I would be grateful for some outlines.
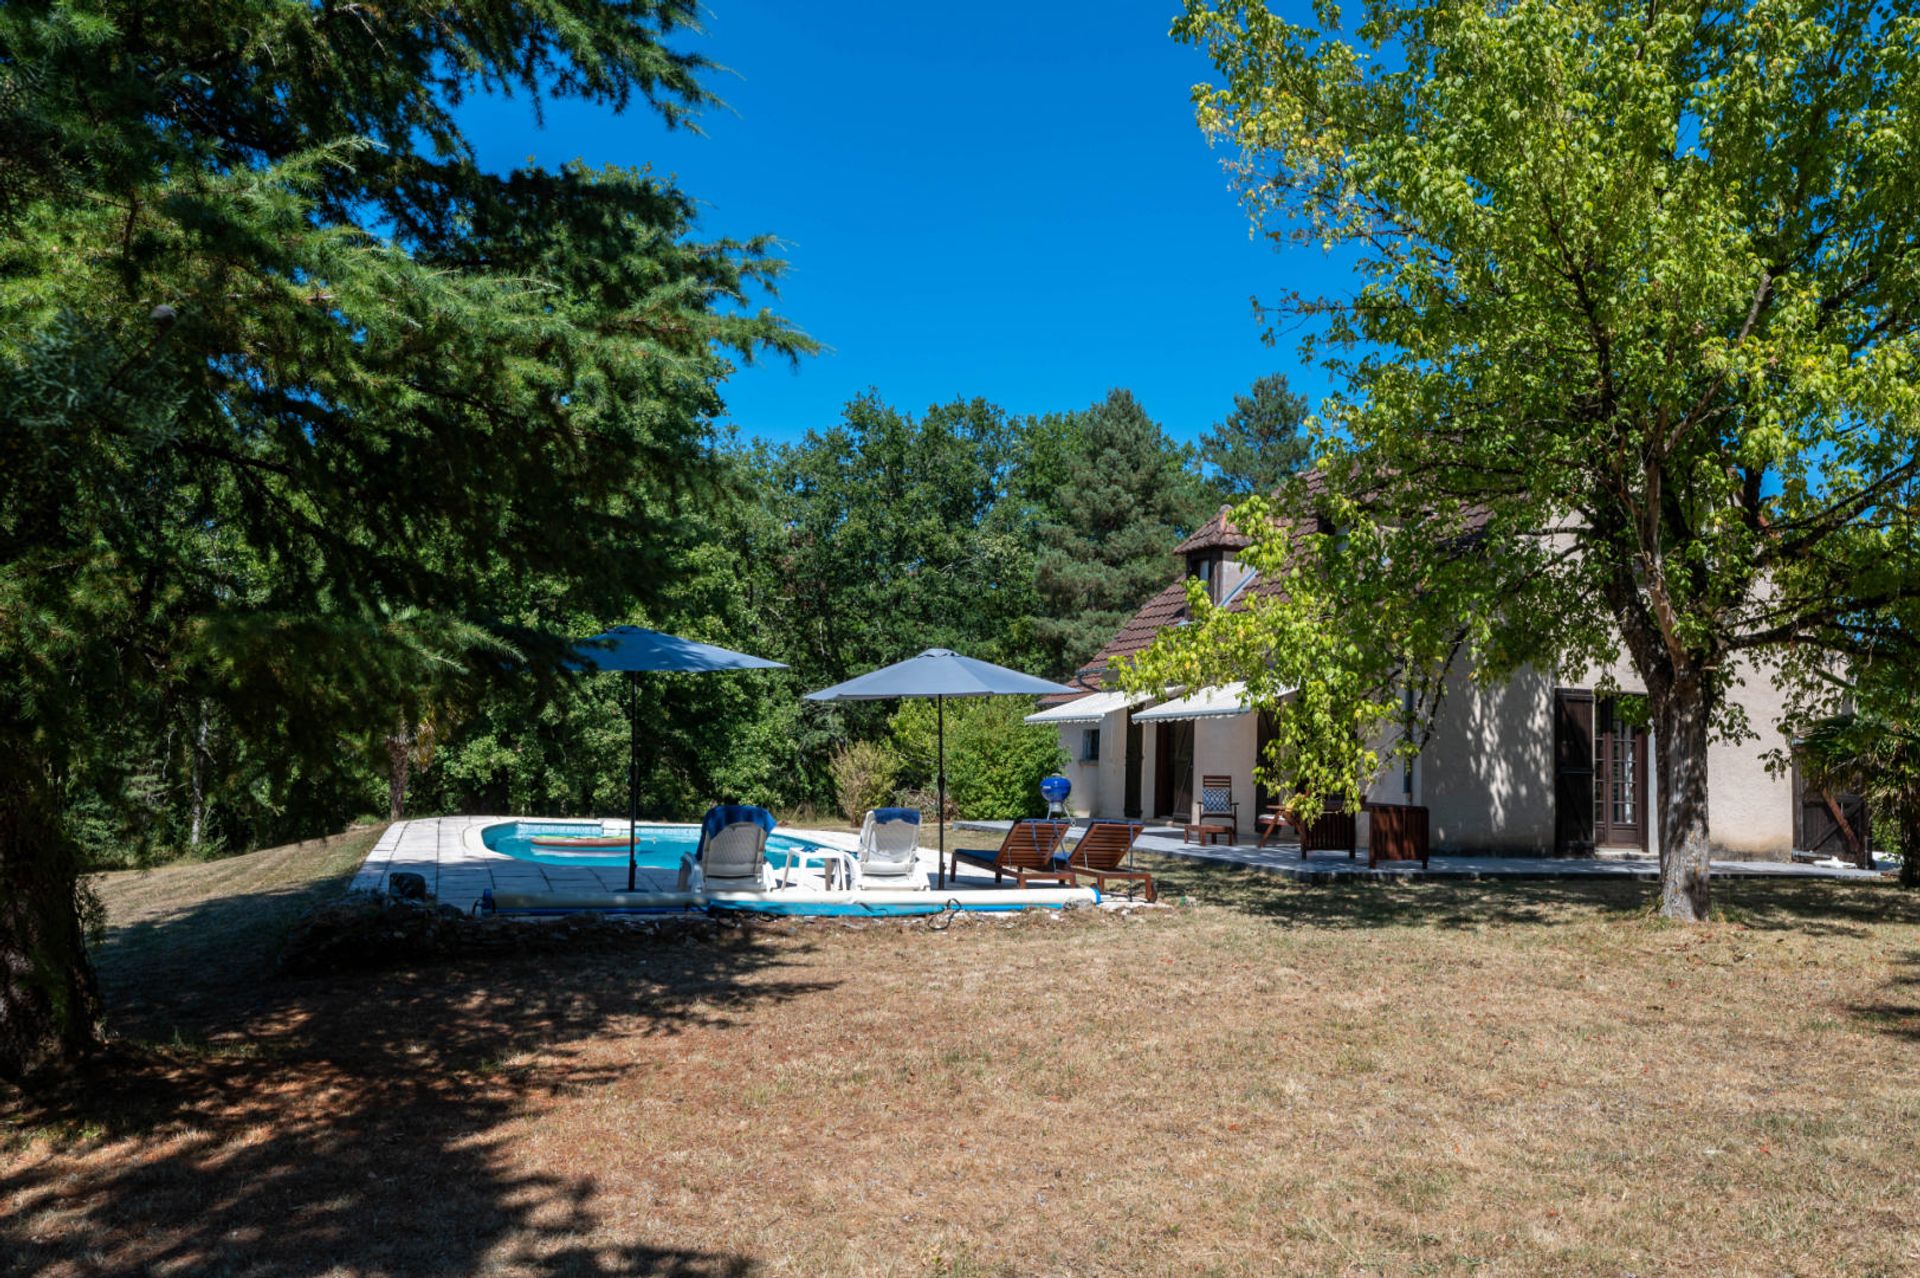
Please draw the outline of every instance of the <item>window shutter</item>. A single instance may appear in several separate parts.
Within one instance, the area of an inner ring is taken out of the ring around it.
[[[1594,847],[1594,700],[1590,691],[1557,690],[1555,694],[1555,855],[1590,855]]]

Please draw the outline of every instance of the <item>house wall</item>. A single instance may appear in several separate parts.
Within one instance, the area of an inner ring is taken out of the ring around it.
[[[1742,663],[1731,672],[1743,682],[1730,692],[1730,699],[1745,708],[1750,728],[1759,735],[1759,741],[1715,742],[1709,746],[1709,839],[1713,846],[1729,851],[1784,856],[1793,849],[1793,796],[1791,772],[1770,773],[1764,755],[1788,742],[1781,725],[1786,709],[1784,697],[1774,684],[1774,667]]]
[[[1062,749],[1069,761],[1061,770],[1073,785],[1068,800],[1068,811],[1077,816],[1084,816],[1097,809],[1100,803],[1102,784],[1100,764],[1083,762],[1080,758],[1083,729],[1097,725],[1085,724],[1061,724],[1057,728]],[[1105,755],[1105,737],[1102,733],[1102,754]]]
[[[1058,725],[1061,746],[1070,759],[1063,772],[1072,782],[1073,788],[1068,801],[1069,812],[1076,817],[1121,818],[1125,803],[1126,773],[1125,759],[1127,714],[1124,709],[1106,714],[1097,724],[1081,723]],[[1080,760],[1083,730],[1096,726],[1101,734],[1099,760],[1092,762]],[[1149,771],[1144,774],[1149,787],[1152,775]],[[1152,735],[1147,734],[1150,751]]]
[[[1499,852],[1546,852],[1554,842],[1553,699],[1556,688],[1594,689],[1608,673],[1623,692],[1644,692],[1644,684],[1623,662],[1611,668],[1563,672],[1552,678],[1530,668],[1501,683],[1482,687],[1456,671],[1422,760],[1422,800],[1432,813],[1434,846],[1451,850],[1480,849]],[[1792,779],[1769,772],[1764,755],[1784,740],[1778,726],[1785,707],[1769,673],[1748,669],[1731,695],[1744,709],[1760,741],[1714,742],[1709,749],[1709,839],[1716,850],[1741,855],[1785,855],[1792,844]],[[1658,793],[1653,760],[1658,741],[1650,735],[1648,776],[1649,852],[1658,848]]]
[[[1455,671],[1431,738],[1416,763],[1414,801],[1428,806],[1435,849],[1532,855],[1550,853],[1554,840],[1553,712],[1555,688],[1592,688],[1601,682],[1600,670],[1550,675],[1531,669],[1485,687]],[[1736,855],[1783,856],[1793,847],[1793,799],[1790,775],[1770,773],[1764,755],[1784,740],[1778,724],[1785,708],[1769,674],[1750,667],[1737,671],[1744,683],[1731,692],[1762,739],[1710,745],[1709,830],[1715,850]],[[1193,789],[1197,801],[1202,776],[1218,772],[1232,776],[1243,838],[1258,826],[1253,773],[1257,744],[1257,717],[1246,714],[1196,720]],[[1065,772],[1075,783],[1070,807],[1076,815],[1121,819],[1125,793],[1125,711],[1116,711],[1101,720],[1101,758],[1096,765],[1079,763],[1082,724],[1060,725],[1061,741],[1073,761]],[[1400,765],[1391,762],[1368,790],[1369,802],[1406,802]],[[1143,805],[1153,808],[1158,733],[1143,724]],[[1650,739],[1648,776],[1649,852],[1658,849],[1657,785]],[[1612,680],[1625,692],[1644,691],[1641,682],[1625,667],[1615,667]],[[1385,758],[1395,735],[1387,729],[1375,744]]]
[[[1232,778],[1233,796],[1238,805],[1238,827],[1243,840],[1247,832],[1256,828],[1255,795],[1253,773],[1257,744],[1257,715],[1245,714],[1204,718],[1195,721],[1195,763],[1192,787],[1194,798],[1188,821],[1198,820],[1201,777],[1224,773]]]
[[[1539,854],[1550,851],[1554,842],[1553,680],[1529,669],[1508,680],[1482,687],[1458,670],[1451,673],[1434,729],[1421,756],[1416,800],[1429,808],[1432,845],[1437,849]]]

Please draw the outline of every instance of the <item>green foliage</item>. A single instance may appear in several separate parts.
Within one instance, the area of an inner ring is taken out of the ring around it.
[[[1026,697],[951,698],[944,707],[948,800],[962,816],[974,819],[1011,819],[1044,814],[1045,804],[1038,791],[1040,780],[1068,762],[1055,728],[1023,722],[1034,706]],[[933,792],[936,768],[936,707],[930,700],[904,700],[889,721],[890,736],[902,790]]]
[[[1309,409],[1305,397],[1291,393],[1285,374],[1270,374],[1255,380],[1248,394],[1235,394],[1233,411],[1199,438],[1199,459],[1211,468],[1210,482],[1222,498],[1235,503],[1253,495],[1271,495],[1285,480],[1308,464],[1311,449],[1303,428]]]
[[[1031,468],[1023,467],[1019,483],[1035,524],[1038,615],[1032,629],[1047,669],[1064,676],[1086,662],[1145,600],[1166,586],[1175,573],[1171,548],[1212,513],[1205,484],[1197,474],[1191,449],[1173,442],[1127,390],[1115,390],[1093,407],[1060,417],[1044,418],[1029,428]]]
[[[831,768],[841,813],[851,821],[859,822],[868,810],[890,805],[893,799],[897,765],[890,751],[881,742],[856,740],[845,744],[831,755]]]
[[[1281,586],[1231,609],[1213,606],[1200,582],[1189,582],[1190,623],[1167,631],[1133,660],[1114,663],[1122,688],[1166,696],[1176,691],[1244,682],[1246,703],[1269,716],[1275,727],[1268,749],[1256,763],[1256,775],[1286,804],[1310,820],[1326,803],[1342,798],[1353,811],[1384,763],[1379,728],[1399,706],[1391,691],[1405,656],[1356,631],[1344,615],[1352,604],[1342,593],[1344,546],[1335,538],[1300,531],[1280,518],[1271,500],[1255,496],[1234,509],[1235,526],[1251,531],[1252,544],[1240,553],[1240,561]],[[1402,737],[1390,749],[1402,758],[1411,745]]]
[[[219,0],[187,8],[30,0],[0,8],[0,414],[6,429],[0,496],[0,754],[17,763],[0,789],[0,873],[49,876],[35,907],[71,916],[74,851],[64,795],[104,796],[131,844],[179,836],[147,815],[214,792],[248,842],[281,823],[304,835],[369,805],[365,746],[511,674],[507,651],[549,670],[562,619],[661,604],[675,573],[664,552],[684,506],[719,481],[706,443],[728,354],[801,353],[812,344],[751,302],[779,271],[764,241],[696,241],[692,199],[656,177],[631,169],[482,171],[454,118],[459,97],[485,88],[577,97],[618,109],[643,98],[674,123],[708,99],[695,77],[704,64],[662,43],[695,15],[686,0],[354,8]],[[15,912],[0,918],[0,969],[16,974],[19,938],[60,934]],[[18,1067],[22,1048],[0,1041],[0,1073]],[[57,961],[85,969],[70,945]]]
[[[1424,691],[1416,718],[1430,721],[1444,663],[1459,658],[1489,678],[1531,663],[1579,679],[1623,656],[1644,684],[1657,739],[1666,913],[1705,917],[1707,731],[1748,732],[1725,694],[1742,667],[1806,692],[1849,655],[1911,663],[1916,499],[1920,379],[1915,377],[1920,255],[1909,229],[1920,220],[1920,83],[1908,54],[1920,25],[1908,6],[1761,0],[1710,10],[1571,0],[1517,6],[1444,0],[1372,0],[1349,28],[1326,6],[1309,26],[1287,22],[1253,0],[1189,1],[1173,32],[1207,51],[1222,80],[1195,88],[1200,125],[1242,149],[1236,175],[1255,221],[1301,243],[1351,246],[1366,283],[1353,300],[1288,299],[1281,311],[1318,327],[1309,345],[1348,386],[1322,405],[1315,484],[1295,489],[1288,513],[1322,515],[1344,543],[1318,593],[1346,604],[1328,615],[1369,682],[1395,666]]]
[[[767,513],[744,540],[741,565],[754,573],[783,657],[817,686],[941,645],[1004,664],[1022,659],[1021,631],[1031,608],[1032,551],[1006,500],[1008,475],[1017,462],[1017,431],[1001,410],[981,400],[940,404],[916,419],[868,395],[847,404],[841,423],[809,434],[798,444],[754,450],[744,461],[763,492]]]
[[[1791,753],[1776,757],[1777,766],[1796,763],[1808,789],[1853,793],[1865,797],[1874,831],[1884,846],[1897,847],[1902,858],[1900,881],[1906,888],[1920,887],[1920,716],[1916,716],[1916,668],[1889,663],[1857,663],[1850,679],[1835,680],[1837,697],[1848,708],[1810,720],[1793,741]]]

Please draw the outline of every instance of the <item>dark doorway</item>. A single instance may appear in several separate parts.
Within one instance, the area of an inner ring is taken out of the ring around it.
[[[1557,690],[1555,696],[1555,748],[1554,761],[1555,830],[1554,852],[1558,855],[1583,856],[1593,854],[1594,816],[1594,699],[1589,691]]]
[[[1194,723],[1189,720],[1158,725],[1156,748],[1156,814],[1186,820],[1190,812],[1193,793]]]
[[[1144,747],[1144,731],[1142,726],[1133,720],[1132,710],[1128,710],[1126,720],[1125,745],[1125,782],[1123,815],[1128,818],[1139,818],[1142,814],[1142,782]]]
[[[1644,729],[1619,711],[1613,699],[1596,699],[1590,691],[1557,690],[1555,708],[1555,750],[1556,852],[1563,855],[1590,855],[1597,846],[1647,847],[1647,735]]]
[[[1864,797],[1854,794],[1826,792],[1807,788],[1796,764],[1792,776],[1794,803],[1794,846],[1796,850],[1850,860],[1864,868],[1871,868],[1870,852],[1871,836],[1870,816]]]

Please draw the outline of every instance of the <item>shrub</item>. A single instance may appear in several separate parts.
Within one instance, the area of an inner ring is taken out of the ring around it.
[[[946,753],[949,804],[963,816],[975,819],[1013,819],[1044,814],[1046,805],[1037,788],[1041,779],[1066,764],[1056,728],[1026,724],[1023,719],[1033,708],[1026,697],[1000,697],[950,701],[946,708]],[[897,757],[907,760],[908,783],[932,793],[935,744],[934,706],[926,701],[906,701],[890,722]]]
[[[842,813],[850,820],[858,821],[867,810],[888,805],[893,795],[898,765],[885,745],[871,741],[850,741],[832,755],[830,767]]]

